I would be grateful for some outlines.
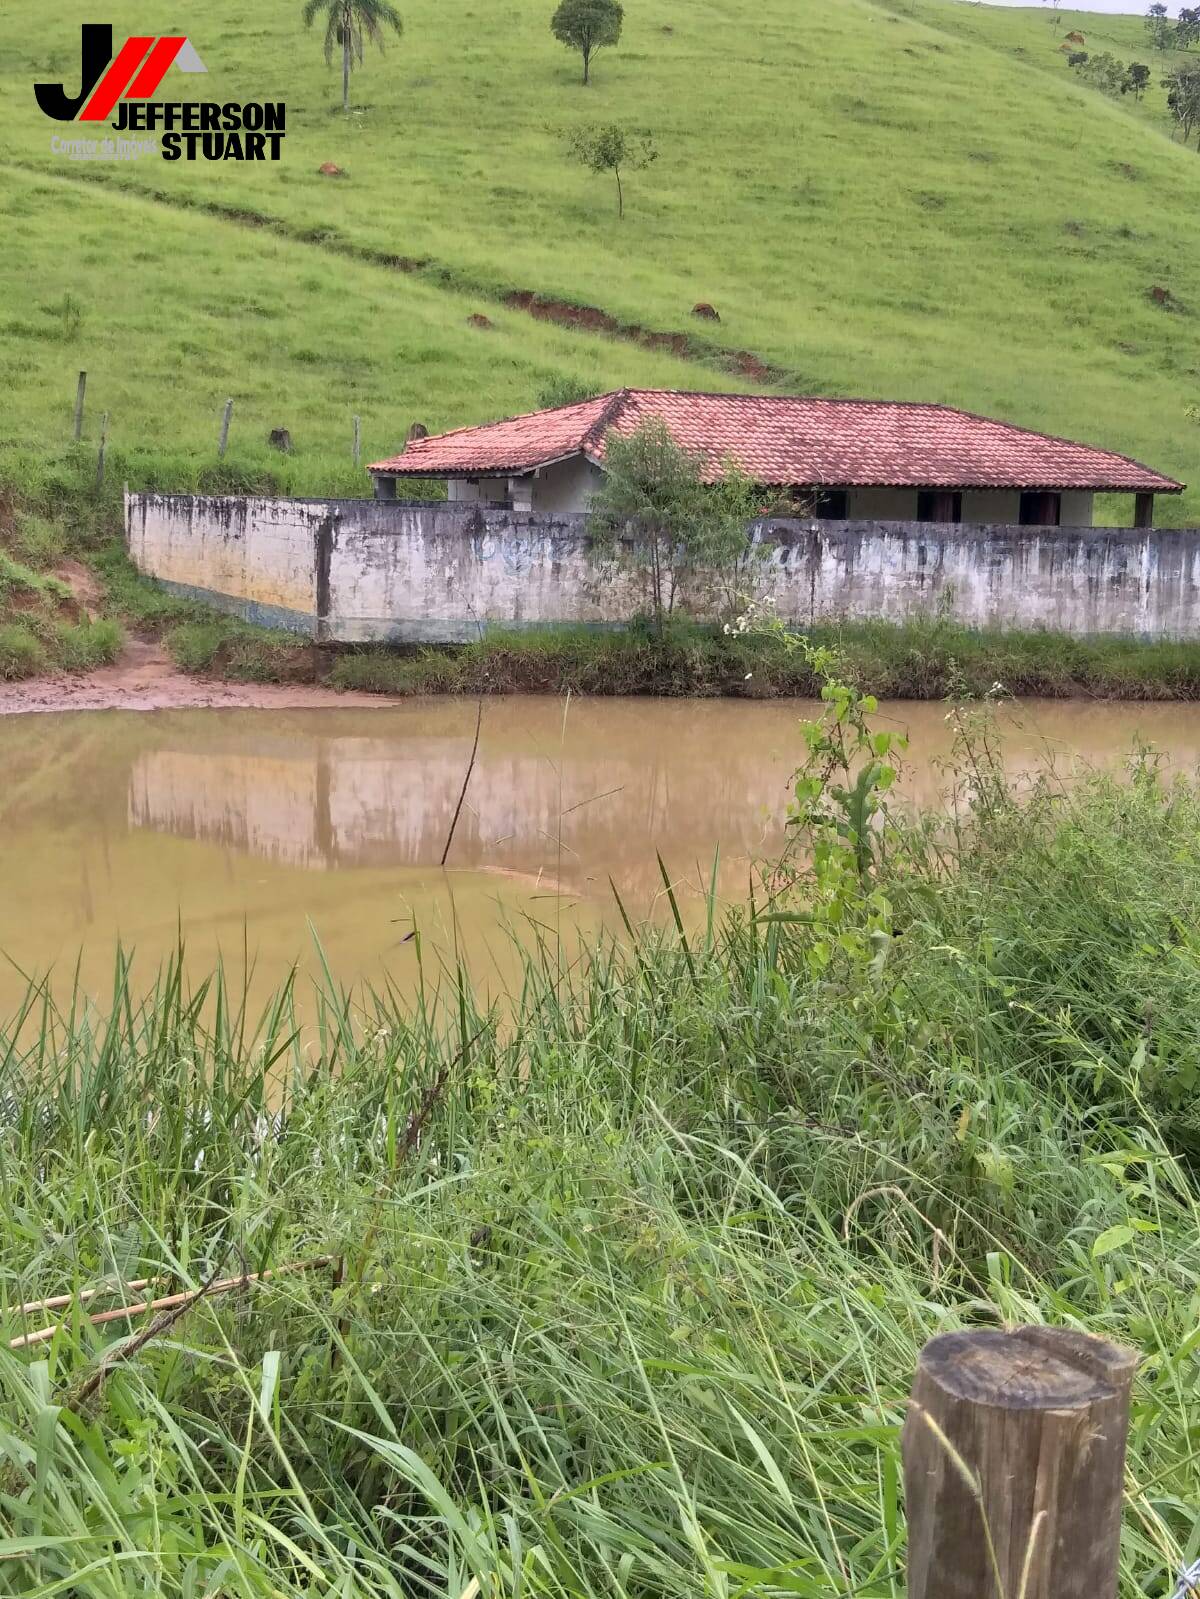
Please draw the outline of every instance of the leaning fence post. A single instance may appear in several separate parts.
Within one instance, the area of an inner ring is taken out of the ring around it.
[[[218,447],[218,458],[223,460],[226,451],[233,407],[233,401],[230,397],[225,403],[220,431]]]
[[[908,1528],[908,1599],[1116,1599],[1124,1460],[1129,1421],[1130,1388],[1137,1361],[1135,1352],[1072,1330],[1032,1326],[1013,1329],[949,1333],[934,1338],[922,1350],[902,1437]]]
[[[108,414],[106,411],[102,417],[97,462],[95,486],[97,494],[101,491],[104,479],[108,423]]]
[[[87,378],[86,370],[80,370],[78,377],[74,416],[74,442],[79,442],[82,436]]]

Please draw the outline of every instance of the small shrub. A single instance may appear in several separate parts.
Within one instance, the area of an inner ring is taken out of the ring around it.
[[[310,681],[313,675],[311,646],[289,633],[236,629],[232,635],[223,654],[223,669],[220,674],[228,680],[255,683]]]
[[[46,648],[30,629],[21,622],[0,623],[0,679],[13,680],[34,676],[46,670],[49,663]]]
[[[17,514],[11,548],[16,556],[33,568],[42,569],[53,566],[62,560],[67,552],[67,541],[65,532],[61,525],[44,517],[30,513]]]
[[[170,630],[165,637],[165,644],[173,660],[183,671],[198,674],[211,671],[227,634],[228,624],[219,618],[208,621],[187,622]]]
[[[455,693],[462,689],[461,652],[423,651],[416,655],[396,653],[381,649],[357,652],[342,656],[335,664],[329,676],[329,683],[337,689],[400,695]]]
[[[119,623],[112,619],[85,620],[78,623],[62,625],[57,630],[55,653],[59,664],[68,671],[86,672],[116,660],[124,644],[124,632]]]

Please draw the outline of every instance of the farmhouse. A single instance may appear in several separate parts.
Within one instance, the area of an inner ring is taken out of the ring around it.
[[[767,395],[718,394],[624,389],[585,401],[411,441],[400,455],[370,466],[377,497],[392,500],[404,479],[445,479],[449,501],[552,513],[584,511],[602,477],[607,434],[628,434],[650,418],[660,419],[676,442],[703,455],[710,480],[717,480],[731,460],[775,499],[794,500],[800,513],[831,520],[1091,526],[1096,492],[1134,495],[1133,526],[1152,526],[1154,494],[1181,492],[1183,485],[1122,455],[1021,428],[943,405]]]

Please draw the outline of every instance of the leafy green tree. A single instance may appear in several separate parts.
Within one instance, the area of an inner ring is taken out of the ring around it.
[[[567,135],[567,147],[569,156],[595,173],[612,172],[616,181],[619,219],[624,216],[624,193],[621,171],[643,170],[655,162],[658,153],[648,130],[627,129],[618,124],[592,124],[570,130]]]
[[[1175,44],[1179,49],[1188,50],[1200,39],[1200,7],[1180,7],[1175,30]]]
[[[590,82],[590,63],[595,50],[614,46],[619,42],[623,21],[623,6],[616,0],[562,0],[551,21],[551,29],[555,37],[567,47],[580,52],[582,56],[584,86]]]
[[[1182,134],[1183,142],[1187,143],[1194,129],[1200,128],[1200,63],[1190,62],[1170,72],[1161,82],[1167,91],[1167,103],[1173,119]]]
[[[1167,4],[1162,0],[1155,0],[1148,9],[1145,21],[1145,27],[1155,47],[1164,52],[1170,44],[1172,31]]]
[[[1122,86],[1122,93],[1132,93],[1135,99],[1140,101],[1150,80],[1150,69],[1147,65],[1139,63],[1129,63]]]
[[[341,47],[343,75],[343,111],[350,110],[350,79],[354,59],[362,65],[365,41],[369,41],[383,51],[385,30],[391,29],[397,36],[402,35],[403,23],[400,14],[387,0],[306,0],[302,15],[306,27],[311,27],[319,15],[325,18],[324,52],[327,64],[331,63],[336,48]]]
[[[1125,91],[1126,67],[1109,52],[1084,57],[1077,67],[1080,78],[1088,84],[1106,94],[1115,97]]]
[[[648,570],[653,621],[660,638],[677,604],[682,577],[690,571],[701,571],[717,583],[727,604],[734,600],[747,564],[756,557],[748,535],[748,525],[757,512],[759,495],[746,475],[728,459],[715,482],[704,481],[711,473],[707,456],[677,445],[662,420],[652,417],[626,436],[611,430],[605,438],[604,481],[589,506],[592,535]],[[631,551],[628,542],[631,531],[636,536]]]

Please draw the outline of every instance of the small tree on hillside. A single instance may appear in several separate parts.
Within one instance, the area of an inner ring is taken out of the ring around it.
[[[1168,7],[1164,0],[1155,0],[1148,9],[1145,21],[1145,27],[1155,47],[1164,52],[1170,44],[1172,30],[1168,12]]]
[[[758,511],[758,497],[749,479],[730,461],[725,462],[720,480],[706,484],[707,457],[676,445],[662,420],[652,417],[626,436],[610,431],[605,439],[605,480],[590,504],[591,533],[625,553],[630,533],[637,539],[627,557],[648,569],[652,615],[660,638],[676,606],[681,580],[687,571],[701,569],[715,576],[727,603],[732,603],[739,586],[739,578],[753,553],[748,537],[748,524]]]
[[[651,133],[643,129],[627,129],[618,124],[594,124],[570,130],[567,136],[567,150],[571,158],[596,173],[612,172],[616,182],[619,219],[624,215],[623,171],[646,169],[658,158]]]
[[[1181,130],[1183,142],[1187,143],[1194,129],[1200,128],[1200,63],[1191,62],[1170,72],[1161,82],[1167,91],[1167,103],[1175,124]]]
[[[1189,50],[1200,38],[1200,7],[1191,8],[1181,7],[1178,14],[1175,31],[1175,45],[1182,50]]]
[[[343,111],[350,110],[350,79],[354,59],[361,65],[364,57],[364,43],[368,40],[383,51],[385,29],[390,29],[398,36],[402,34],[403,24],[400,14],[387,0],[307,0],[302,13],[306,27],[311,27],[317,17],[323,15],[326,20],[324,51],[327,64],[332,62],[335,49],[341,48],[343,76]]]
[[[615,46],[619,41],[623,20],[623,6],[616,0],[562,0],[551,21],[551,29],[555,37],[567,47],[580,52],[582,56],[584,85],[590,84],[590,58],[599,48]]]
[[[1129,63],[1122,86],[1122,93],[1132,93],[1135,99],[1140,101],[1150,81],[1150,69],[1147,65],[1139,63]]]
[[[1109,52],[1089,56],[1085,55],[1077,67],[1080,78],[1102,92],[1115,97],[1125,91],[1126,67]]]

